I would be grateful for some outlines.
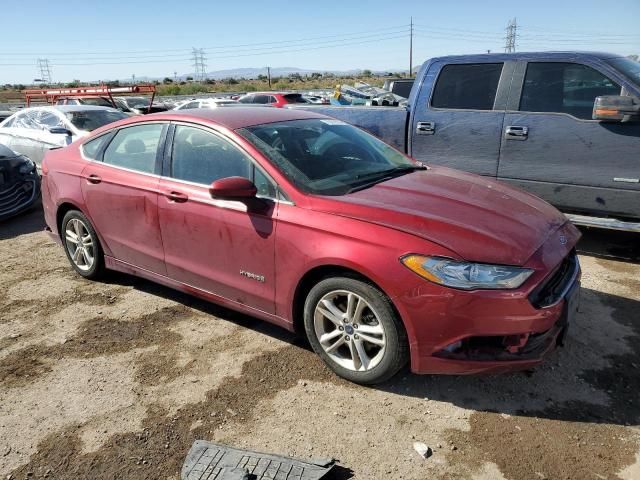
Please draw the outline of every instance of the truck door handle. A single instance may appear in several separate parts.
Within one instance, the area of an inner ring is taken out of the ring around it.
[[[416,131],[417,135],[433,135],[435,132],[435,122],[429,121],[425,121],[427,122],[417,122]]]
[[[507,126],[505,132],[505,136],[507,139],[518,140],[526,140],[528,137],[528,127],[524,126]]]
[[[102,180],[100,176],[93,174],[92,174],[87,177],[87,181],[92,184],[97,184],[101,183]]]
[[[172,192],[167,192],[165,193],[165,197],[167,198],[171,201],[178,203],[183,203],[188,201],[188,196],[185,194],[180,192],[174,191],[170,191]]]

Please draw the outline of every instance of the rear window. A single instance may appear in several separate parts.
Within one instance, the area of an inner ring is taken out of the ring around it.
[[[309,103],[309,101],[304,98],[301,94],[287,94],[283,96],[285,100],[289,103]]]
[[[480,64],[457,64],[447,65],[443,67],[438,77],[431,102],[431,106],[435,108],[480,110],[492,110],[503,65],[502,63],[489,64],[482,63]]]

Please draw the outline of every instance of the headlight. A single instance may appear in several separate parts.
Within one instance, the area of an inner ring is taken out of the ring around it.
[[[24,158],[18,170],[20,174],[28,174],[34,171],[35,167],[35,163],[30,159],[28,158]]]
[[[401,258],[401,262],[408,268],[424,278],[432,282],[454,288],[469,290],[476,289],[514,289],[522,285],[534,270],[510,266],[475,263],[454,260],[442,257],[432,257],[417,255],[408,255]]]

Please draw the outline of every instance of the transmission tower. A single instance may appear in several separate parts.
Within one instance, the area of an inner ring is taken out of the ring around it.
[[[52,82],[51,77],[51,70],[50,65],[48,59],[39,58],[37,61],[37,65],[40,73],[40,80],[44,83],[49,84]]]
[[[207,67],[205,62],[206,60],[204,49],[199,49],[193,48],[192,50],[194,73],[194,79],[200,81],[206,80],[206,69]]]
[[[505,53],[512,53],[516,51],[517,26],[516,18],[513,18],[509,23],[506,29],[507,33],[505,40],[506,40],[505,47]]]

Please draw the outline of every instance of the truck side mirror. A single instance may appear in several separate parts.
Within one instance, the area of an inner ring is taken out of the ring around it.
[[[596,97],[594,104],[592,118],[595,120],[599,120],[613,122],[623,122],[636,121],[640,120],[640,103],[634,97],[626,96],[610,95],[612,96],[602,96]]]

